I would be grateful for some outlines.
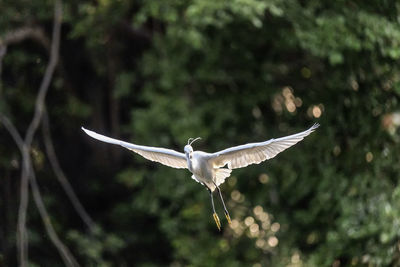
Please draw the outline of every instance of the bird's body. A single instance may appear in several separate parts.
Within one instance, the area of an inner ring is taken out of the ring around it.
[[[192,153],[192,159],[188,161],[188,167],[189,171],[193,174],[193,178],[200,183],[208,185],[212,183],[215,176],[215,170],[211,167],[209,161],[208,163],[209,153],[204,152],[202,151],[196,151]]]
[[[188,161],[188,167],[189,171],[193,174],[192,178],[198,182],[204,185],[208,188],[213,192],[216,188],[215,184],[218,185],[222,183],[220,175],[222,173],[230,174],[231,170],[224,168],[215,167],[210,160],[212,158],[212,154],[201,151],[194,151],[192,155],[192,159]],[[228,174],[225,178],[229,176]]]
[[[95,133],[95,132],[82,128],[89,136],[104,142],[120,145],[137,153],[147,159],[158,162],[170,167],[179,168],[187,168],[192,174],[192,178],[206,187],[210,192],[213,210],[214,212],[213,216],[219,229],[220,229],[220,223],[215,211],[212,193],[217,189],[220,195],[228,222],[230,222],[229,214],[223,201],[221,192],[219,186],[230,176],[232,169],[245,167],[251,164],[258,164],[261,162],[274,157],[279,153],[300,141],[320,126],[316,123],[312,127],[305,131],[288,136],[257,143],[251,143],[233,147],[214,153],[208,153],[201,151],[193,151],[191,144],[199,138],[194,139],[190,138],[182,153],[169,149],[136,145]]]

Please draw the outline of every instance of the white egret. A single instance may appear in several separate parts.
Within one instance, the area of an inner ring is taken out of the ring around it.
[[[206,187],[210,194],[213,212],[213,217],[219,230],[221,229],[221,224],[218,216],[215,210],[213,198],[213,193],[217,188],[223,205],[226,218],[229,224],[232,222],[225,204],[219,187],[231,173],[232,169],[245,167],[251,164],[258,164],[274,157],[279,153],[299,142],[319,127],[319,124],[315,124],[307,130],[299,133],[284,137],[256,143],[250,143],[233,147],[214,153],[208,153],[200,151],[194,151],[192,147],[193,142],[200,139],[200,137],[194,139],[189,137],[188,143],[184,148],[184,154],[174,150],[163,148],[144,146],[134,144],[111,138],[86,129],[82,127],[82,130],[91,137],[104,142],[119,145],[128,149],[140,155],[149,160],[157,162],[173,168],[186,168],[193,174],[192,178]]]

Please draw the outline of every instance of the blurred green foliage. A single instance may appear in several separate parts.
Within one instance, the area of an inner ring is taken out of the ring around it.
[[[395,1],[361,1],[236,0],[232,1],[192,0],[155,1],[99,0],[95,1],[65,1],[60,63],[49,93],[47,103],[58,156],[80,198],[98,225],[93,233],[87,232],[55,180],[45,156],[40,134],[35,143],[38,178],[56,229],[83,266],[400,266],[399,104],[400,90],[400,4]],[[303,142],[265,163],[235,171],[222,187],[233,221],[232,228],[223,219],[223,232],[218,233],[213,221],[207,191],[191,179],[187,171],[172,169],[147,161],[126,151],[90,140],[79,131],[80,125],[139,144],[170,147],[180,151],[189,137],[203,137],[194,148],[211,152],[242,143],[258,141],[291,134],[309,127],[316,121],[322,126]],[[4,58],[0,94],[1,111],[8,115],[21,131],[25,130],[32,115],[35,95],[48,60],[48,51],[33,39],[9,46]],[[0,157],[2,194],[0,208],[5,223],[0,226],[3,239],[0,249],[0,262],[15,263],[15,221],[18,201],[19,153],[3,127],[1,131]],[[22,26],[35,25],[43,28],[50,40],[52,1],[19,1],[3,1],[0,22],[0,37]],[[37,266],[59,266],[61,261],[44,232],[36,211],[32,204],[29,211],[30,259]]]

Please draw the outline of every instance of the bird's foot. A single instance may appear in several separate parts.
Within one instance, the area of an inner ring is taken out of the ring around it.
[[[215,213],[213,213],[213,217],[215,221],[219,231],[221,231],[221,225],[220,220],[217,214]]]
[[[226,210],[225,212],[225,215],[227,220],[230,225],[231,225],[232,221],[231,223],[231,219],[229,214]]]

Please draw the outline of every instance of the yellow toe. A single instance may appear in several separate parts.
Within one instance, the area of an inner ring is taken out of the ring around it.
[[[230,215],[227,213],[225,213],[226,218],[229,224],[233,223],[231,221]]]
[[[217,214],[215,213],[213,213],[213,217],[215,221],[219,231],[221,231],[221,225],[220,220]]]

